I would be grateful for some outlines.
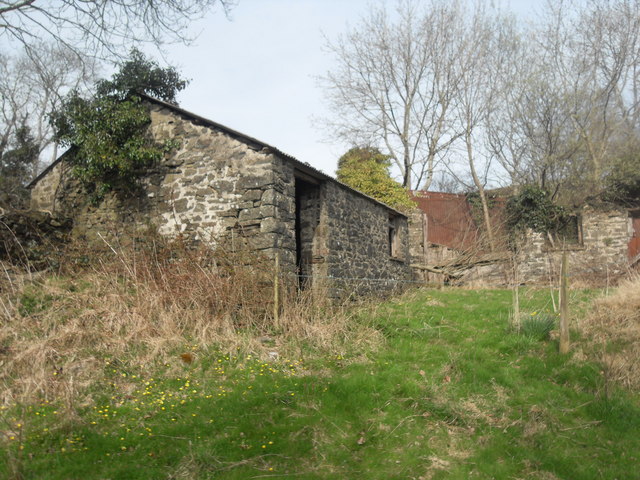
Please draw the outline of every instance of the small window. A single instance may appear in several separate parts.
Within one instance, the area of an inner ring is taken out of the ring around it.
[[[570,215],[565,221],[558,225],[554,231],[550,232],[547,236],[547,243],[552,248],[563,248],[564,246],[573,247],[582,246],[583,242],[582,235],[582,227],[581,218],[577,215]]]
[[[397,218],[393,217],[390,217],[388,227],[388,243],[389,255],[394,258],[398,258],[400,249],[399,244],[398,225]]]

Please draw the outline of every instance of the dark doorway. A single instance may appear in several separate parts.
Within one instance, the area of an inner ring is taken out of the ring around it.
[[[314,249],[314,242],[316,231],[320,218],[320,185],[311,178],[307,179],[296,177],[295,186],[295,228],[296,250],[296,260],[300,289],[308,288],[312,284]]]

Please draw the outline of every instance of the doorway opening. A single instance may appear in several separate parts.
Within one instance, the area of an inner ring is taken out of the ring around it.
[[[316,231],[320,221],[320,183],[311,178],[301,178],[296,175],[295,184],[295,229],[296,251],[296,260],[298,279],[298,285],[301,290],[309,288],[312,284],[314,257],[315,248],[314,247],[317,232]]]

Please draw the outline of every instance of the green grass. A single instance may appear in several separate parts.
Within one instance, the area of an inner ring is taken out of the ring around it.
[[[546,335],[549,317],[548,292],[530,291],[526,303],[544,320],[517,333],[509,326],[510,291],[443,290],[413,293],[383,306],[373,319],[364,316],[356,321],[376,324],[386,339],[379,351],[327,356],[303,351],[304,357],[266,362],[245,354],[231,355],[195,347],[196,361],[188,366],[176,355],[175,362],[158,365],[152,378],[140,373],[150,371],[130,361],[110,359],[103,365],[109,381],[90,393],[94,403],[78,401],[70,413],[61,403],[43,401],[21,409],[17,406],[4,410],[0,429],[12,433],[0,455],[0,470],[15,478],[42,479],[209,479],[291,478],[312,479],[491,479],[640,479],[640,402],[637,394],[609,388],[607,399],[599,366],[558,352],[557,343]],[[592,294],[582,291],[575,301],[584,302]]]

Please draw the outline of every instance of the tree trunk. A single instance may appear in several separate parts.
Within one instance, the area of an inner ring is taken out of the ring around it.
[[[495,241],[490,217],[489,208],[483,185],[478,176],[475,167],[473,155],[473,149],[471,141],[471,137],[468,132],[465,136],[469,166],[472,177],[480,198],[483,212],[483,217],[488,239],[490,251],[494,252],[496,249]]]

